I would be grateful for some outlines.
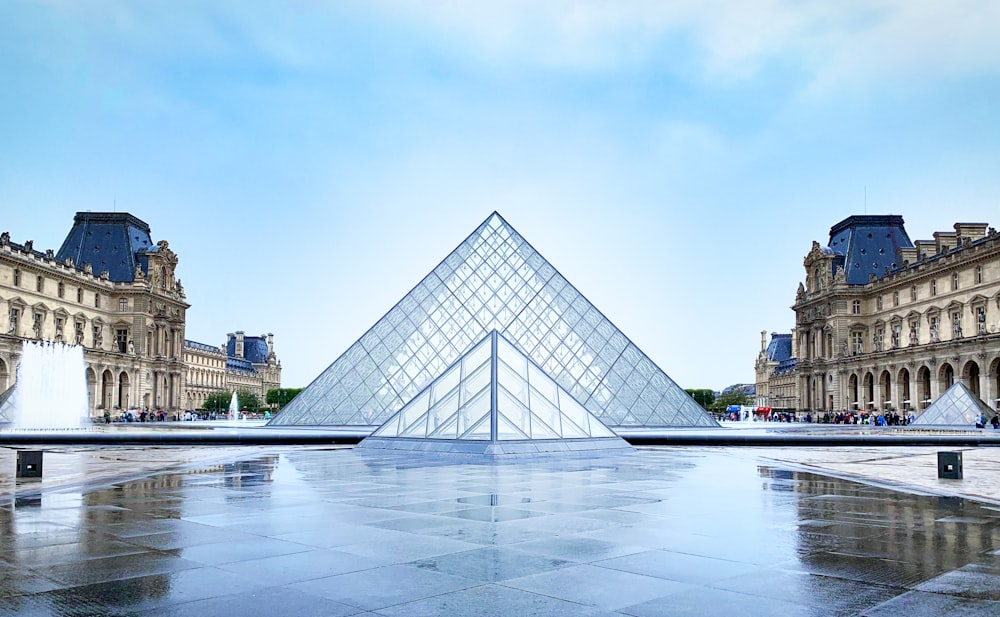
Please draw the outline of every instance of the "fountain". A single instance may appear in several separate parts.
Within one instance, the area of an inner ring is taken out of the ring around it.
[[[237,393],[234,389],[229,408],[229,414],[231,419],[235,420],[241,418]]]
[[[47,429],[79,429],[88,417],[88,396],[86,384],[83,347],[60,343],[24,341],[14,391],[12,395],[13,403],[12,423],[14,428],[20,430]]]

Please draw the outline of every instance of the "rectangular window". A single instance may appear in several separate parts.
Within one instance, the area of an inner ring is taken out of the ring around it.
[[[83,300],[83,292],[82,288],[78,288],[77,291],[77,302],[82,304]]]
[[[93,347],[97,348],[101,347],[103,342],[102,337],[101,326],[95,324],[92,328],[92,333]]]
[[[127,349],[128,335],[128,329],[116,329],[115,334],[115,342],[117,350],[121,353],[126,353]]]
[[[59,298],[64,298],[65,285],[61,282],[59,282],[57,288],[57,293]]]
[[[878,296],[876,301],[877,307],[877,311],[882,311],[883,309],[883,300],[882,296]]]
[[[852,350],[854,355],[858,355],[863,353],[863,333],[859,331],[854,331],[856,332],[852,332]]]
[[[19,334],[18,330],[20,310],[16,308],[11,308],[9,316],[10,320],[10,333],[18,336]]]
[[[959,288],[959,275],[956,271],[952,276],[952,290],[958,290]]]
[[[937,290],[937,285],[936,280],[932,280],[930,284],[930,295],[932,296],[936,296]]]
[[[917,288],[915,285],[911,287],[911,301],[915,302],[918,298],[918,293]]]
[[[982,266],[977,266],[975,270],[975,284],[982,284],[983,280],[983,270]]]
[[[81,322],[75,322],[75,344],[82,344],[84,336],[84,324]]]
[[[43,292],[44,288],[44,279],[42,276],[38,276],[36,280],[36,291],[39,292]]]
[[[861,304],[860,300],[853,300],[852,305],[852,314],[860,314],[861,312]]]
[[[884,347],[884,328],[876,328],[873,338],[873,345],[874,351],[879,352],[883,351]]]
[[[122,312],[127,312],[128,310],[128,299],[124,298],[120,298],[119,301],[119,311]]]
[[[893,305],[894,307],[898,307],[900,302],[899,297],[899,292],[894,290],[893,295]]]
[[[99,293],[95,293],[94,304],[95,308],[100,308],[100,295]]]

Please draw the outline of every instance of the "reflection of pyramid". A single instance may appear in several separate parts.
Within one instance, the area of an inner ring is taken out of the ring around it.
[[[982,414],[988,422],[996,412],[974,394],[961,381],[957,381],[933,403],[914,421],[913,425],[927,425],[974,426],[979,420]]]
[[[380,425],[413,398],[492,329],[500,332],[578,401],[608,425],[717,426],[716,422],[505,222],[495,212],[454,251],[273,419],[270,425]]]
[[[15,417],[14,410],[16,402],[14,393],[16,387],[12,386],[4,392],[0,394],[0,423],[12,423]]]
[[[517,349],[494,330],[358,446],[364,448],[408,449],[439,451],[479,452],[497,454],[616,449],[632,449],[625,441],[619,438]]]

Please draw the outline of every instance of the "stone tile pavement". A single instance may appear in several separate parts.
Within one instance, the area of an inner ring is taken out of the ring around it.
[[[990,450],[965,452],[966,480],[944,484],[927,477],[934,449],[810,450],[806,449],[652,448],[610,458],[486,464],[319,447],[165,448],[56,448],[46,454],[43,482],[21,482],[0,474],[0,615],[622,615],[1000,615],[1000,512],[990,470],[998,459]],[[13,470],[13,451],[0,448],[0,469]]]

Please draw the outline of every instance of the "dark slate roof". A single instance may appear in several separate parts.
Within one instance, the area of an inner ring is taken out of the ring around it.
[[[230,371],[245,372],[243,373],[253,374],[256,372],[252,364],[248,361],[228,356],[226,364],[226,370]]]
[[[792,357],[792,336],[789,332],[788,334],[772,334],[771,340],[767,348],[766,353],[769,361],[776,362],[782,362],[787,360]]]
[[[222,353],[221,349],[218,346],[202,343],[187,339],[185,339],[184,342],[185,346],[204,351],[208,352],[212,352],[220,354]]]
[[[797,362],[797,358],[790,358],[780,362],[778,366],[774,370],[773,374],[777,376],[787,374],[793,372],[796,366]]]
[[[266,337],[244,336],[244,358],[251,363],[260,364],[266,364],[268,361],[268,349]],[[226,346],[228,357],[235,357],[236,353],[236,337],[229,337]]]
[[[78,212],[75,216],[73,226],[56,255],[56,260],[63,261],[68,257],[73,259],[75,266],[81,268],[89,262],[95,275],[107,270],[110,280],[117,282],[131,282],[134,278],[136,265],[140,265],[148,275],[148,264],[141,253],[156,249],[151,240],[149,225],[129,213],[105,212]]]
[[[898,215],[855,215],[845,219],[831,228],[829,247],[837,256],[843,256],[843,261],[836,260],[835,266],[842,265],[845,269],[847,283],[853,285],[868,284],[871,273],[881,279],[887,271],[897,271],[901,266],[897,262],[897,250],[902,247],[908,248],[914,246],[905,231],[903,218]]]

